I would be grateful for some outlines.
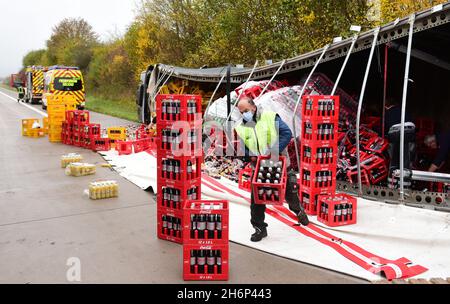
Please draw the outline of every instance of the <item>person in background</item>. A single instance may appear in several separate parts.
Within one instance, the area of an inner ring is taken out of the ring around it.
[[[18,86],[17,89],[18,93],[18,97],[17,101],[19,102],[23,100],[25,95],[25,92],[23,87],[22,86]]]
[[[443,131],[436,135],[432,135],[425,138],[425,144],[429,147],[433,149],[437,149],[437,154],[429,169],[429,172],[436,172],[440,170],[444,167],[445,163],[447,160],[450,153],[450,127],[447,126]]]
[[[292,139],[292,133],[289,127],[282,120],[277,113],[270,111],[265,111],[261,108],[258,108],[252,99],[248,97],[243,97],[238,103],[238,108],[243,117],[243,123],[234,128],[245,146],[245,156],[251,160],[252,168],[256,167],[257,156],[264,155],[273,155],[274,151],[277,147],[278,156],[284,152]],[[300,202],[298,195],[298,186],[296,173],[293,171],[288,172],[288,178],[286,190],[286,200],[289,204],[289,208],[296,214],[300,224],[307,226],[309,224],[309,220]],[[267,229],[268,225],[265,222],[265,217],[266,205],[256,205],[252,188],[251,199],[251,223],[255,230],[251,238],[251,242],[258,242],[267,236]]]

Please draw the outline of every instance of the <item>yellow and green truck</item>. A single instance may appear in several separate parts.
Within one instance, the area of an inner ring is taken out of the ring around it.
[[[77,103],[77,109],[85,109],[85,87],[82,73],[77,67],[51,66],[45,74],[44,79],[44,90],[42,104],[44,111],[47,107],[47,103],[49,96],[71,96]]]
[[[42,101],[44,86],[44,74],[47,70],[47,67],[37,66],[30,66],[26,68],[25,74],[26,76],[25,80],[26,86],[25,102],[34,104],[39,103]]]

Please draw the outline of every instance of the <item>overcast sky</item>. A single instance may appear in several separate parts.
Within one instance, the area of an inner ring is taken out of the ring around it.
[[[135,15],[137,0],[0,0],[0,78],[15,73],[21,68],[23,57],[28,51],[45,48],[46,40],[50,37],[53,27],[63,19],[69,17],[82,17],[90,23],[103,41],[108,39],[112,33],[119,33],[123,34]]]

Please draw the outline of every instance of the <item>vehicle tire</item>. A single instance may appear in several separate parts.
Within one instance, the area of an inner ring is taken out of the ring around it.
[[[42,102],[42,108],[43,110],[47,110],[47,106],[45,106]]]

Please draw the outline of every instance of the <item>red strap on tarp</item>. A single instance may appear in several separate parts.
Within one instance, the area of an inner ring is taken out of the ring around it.
[[[419,265],[413,265],[411,261],[405,258],[401,258],[396,260],[390,260],[371,253],[352,243],[336,237],[328,233],[311,223],[308,227],[296,226],[297,220],[295,215],[283,206],[268,206],[266,213],[301,233],[306,236],[316,240],[332,248],[345,257],[371,273],[384,275],[389,280],[411,278],[427,271],[428,269]],[[215,191],[226,193],[242,198],[250,203],[250,199],[232,190],[221,184],[216,180],[206,175],[203,175],[203,183]]]

